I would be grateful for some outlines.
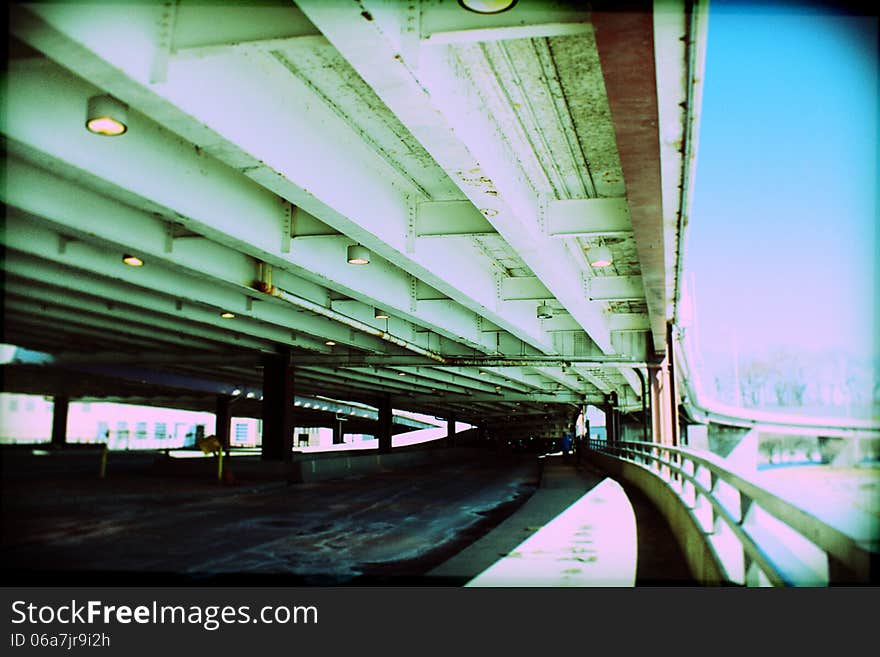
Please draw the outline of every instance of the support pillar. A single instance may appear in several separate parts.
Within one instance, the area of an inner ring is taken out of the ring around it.
[[[669,445],[674,445],[674,417],[671,405],[671,397],[669,389],[669,374],[665,359],[663,365],[651,378],[651,388],[652,432],[653,442]]]
[[[455,429],[456,421],[455,415],[447,418],[447,442],[450,447],[455,445],[456,427]]]
[[[642,409],[642,442],[648,442],[649,422],[647,404],[648,393],[645,375],[639,368],[633,368],[640,381]]]
[[[293,386],[293,368],[290,361],[290,349],[282,349],[278,354],[266,355],[263,360],[262,451],[262,459],[269,461],[291,461],[294,429],[293,406],[294,391]]]
[[[390,394],[385,393],[379,405],[378,414],[378,431],[379,453],[389,453],[392,449],[392,421],[393,423],[391,400]]]
[[[337,418],[332,428],[333,433],[332,436],[332,444],[342,444],[344,441],[343,424],[343,420]]]
[[[613,441],[613,420],[611,407],[609,403],[605,403],[600,407],[605,416],[606,442],[610,445]]]
[[[675,342],[673,339],[673,327],[672,323],[667,323],[667,349],[668,377],[668,387],[670,402],[671,430],[670,445],[679,446],[679,430],[680,422],[678,410],[679,406],[678,394],[675,379],[675,367],[676,355]]]
[[[616,392],[612,392],[609,396],[609,401],[605,408],[606,420],[606,427],[607,441],[610,443],[616,443],[620,441],[620,422],[618,406],[618,398]]]
[[[58,447],[62,447],[66,444],[67,426],[69,406],[69,398],[64,395],[55,395],[53,402],[53,417],[51,439],[51,445]]]
[[[229,454],[230,442],[230,428],[231,420],[230,407],[231,397],[224,395],[218,395],[216,399],[215,410],[215,435],[227,455]]]

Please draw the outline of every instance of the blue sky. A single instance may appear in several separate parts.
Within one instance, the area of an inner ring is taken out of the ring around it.
[[[702,343],[706,349],[723,349],[729,331],[734,330],[742,353],[752,344],[760,351],[777,346],[814,350],[843,348],[861,356],[877,355],[878,207],[877,203],[878,115],[877,18],[830,13],[810,4],[790,9],[767,3],[750,6],[715,0],[711,3],[696,174],[685,265],[694,274]]]

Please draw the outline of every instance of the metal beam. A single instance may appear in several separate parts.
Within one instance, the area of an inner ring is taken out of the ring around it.
[[[438,406],[454,406],[458,404],[460,408],[467,408],[470,403],[487,403],[512,402],[558,404],[566,404],[601,403],[603,397],[595,395],[585,395],[567,391],[552,393],[520,393],[503,395],[484,393],[475,393],[471,395],[458,397],[451,394],[443,395],[414,395],[406,399],[407,403],[417,404],[422,403],[427,404],[427,408],[438,408]],[[463,414],[459,414],[460,419]]]
[[[82,363],[105,364],[117,364],[122,363],[142,365],[212,365],[219,369],[224,369],[236,365],[248,365],[253,368],[260,364],[260,355],[223,352],[212,352],[208,353],[192,352],[175,353],[161,352],[141,352],[135,353],[111,351],[98,351],[89,353],[60,351],[55,353],[55,364],[64,365]]]
[[[584,385],[578,377],[565,373],[562,368],[557,369],[553,367],[540,366],[536,366],[531,369],[543,376],[577,393],[585,393]]]
[[[439,363],[413,355],[350,354],[334,355],[323,355],[305,354],[297,357],[297,363],[304,365],[317,365],[329,367],[359,367],[372,366],[393,367],[422,366],[440,368],[483,368],[494,373],[534,386],[540,386],[540,376],[532,380],[522,374],[509,370],[508,368],[541,366],[541,367],[564,366],[576,363],[580,363],[587,367],[602,367],[614,369],[653,366],[646,364],[644,360],[625,359],[618,357],[601,357],[577,356],[565,354],[556,356],[470,356],[448,357],[445,363]]]
[[[667,287],[666,241],[664,234],[662,198],[662,180],[660,164],[661,136],[659,130],[654,34],[653,3],[647,0],[635,4],[632,11],[593,11],[591,16],[609,104],[614,121],[619,154],[626,184],[627,196],[647,303],[655,352],[661,354],[665,353],[669,297]]]
[[[51,8],[36,8],[31,15],[37,24],[17,28],[85,77],[122,90],[135,108],[151,112],[184,136],[202,135],[196,142],[256,180],[304,208],[303,203],[336,230],[352,234],[352,239],[369,238],[379,254],[404,263],[406,274],[395,272],[401,281],[410,281],[410,272],[425,278],[425,283],[467,307],[472,316],[462,315],[462,324],[442,325],[441,319],[449,316],[457,304],[448,302],[421,304],[410,288],[407,300],[416,299],[417,303],[408,312],[430,318],[431,331],[437,324],[437,335],[465,333],[457,339],[472,342],[479,351],[492,351],[480,333],[479,315],[483,314],[501,327],[543,351],[552,354],[552,340],[534,317],[533,308],[504,304],[485,303],[495,295],[489,257],[472,258],[477,251],[467,240],[445,239],[440,250],[419,240],[412,252],[400,227],[409,224],[418,195],[398,193],[406,187],[396,187],[401,172],[389,172],[387,166],[369,167],[381,159],[362,143],[343,155],[331,154],[334,162],[320,160],[320,167],[308,158],[289,158],[280,144],[254,143],[265,137],[251,134],[230,118],[224,101],[242,104],[240,89],[232,90],[215,82],[234,77],[260,95],[248,101],[258,107],[270,107],[269,115],[281,121],[296,121],[292,133],[308,141],[310,127],[321,136],[308,144],[353,143],[357,132],[297,81],[280,75],[281,69],[261,60],[221,57],[205,66],[197,61],[171,62],[171,82],[151,87],[145,84],[140,57],[119,48],[127,36],[136,36],[140,45],[151,36],[143,28],[149,24],[150,10],[140,8],[130,23],[111,39],[100,29],[110,21],[85,30],[70,14]],[[181,218],[182,222],[228,247],[241,249],[252,256],[277,262],[320,283],[341,291],[343,287],[309,265],[284,256],[278,229],[290,204],[283,204],[279,213],[259,208],[262,198],[219,167],[197,149],[188,153],[188,145],[175,152],[166,135],[143,122],[140,127],[150,133],[150,145],[160,142],[175,174],[199,188],[192,199],[178,197],[166,190],[169,180],[139,183],[135,177],[102,168],[96,179],[125,190],[133,197],[158,197],[158,208]],[[116,148],[123,150],[140,131],[132,129],[128,135],[100,153],[79,156],[64,146],[62,159],[83,170],[95,170],[96,162],[117,156],[116,164],[140,159],[113,155]],[[249,224],[248,234],[235,233],[231,215],[247,216],[248,203],[266,232]],[[377,300],[372,295],[383,286],[366,289],[355,279],[350,295],[371,304]],[[222,197],[229,186],[244,194],[232,197],[235,213],[223,208],[222,200],[206,201],[212,191]],[[341,195],[325,174],[324,164],[353,188]],[[313,107],[316,116],[300,119],[288,101]],[[28,132],[28,148],[54,148]],[[201,94],[192,94],[180,80],[199,79]],[[159,154],[142,143],[131,153],[149,158]],[[593,315],[592,332],[601,339],[606,327]],[[286,86],[275,89],[273,82],[285,81],[304,93],[300,99]],[[225,184],[202,186],[204,176]],[[582,307],[577,316],[582,324],[587,310]],[[180,102],[181,108],[170,111],[166,105]],[[355,207],[362,201],[372,204],[369,209]],[[219,222],[210,216],[212,212],[223,216]],[[189,77],[188,73],[205,73],[204,77]],[[149,43],[148,52],[162,44]],[[303,152],[318,152],[319,148],[305,148]],[[334,248],[338,248],[341,237],[330,237],[336,241]],[[518,191],[507,190],[516,200]],[[190,112],[196,119],[180,117]],[[54,71],[48,78],[63,77]],[[375,193],[359,193],[369,188]],[[55,157],[56,151],[44,151]],[[249,240],[256,235],[256,245]],[[373,210],[390,210],[385,214]],[[569,301],[576,298],[569,292]]]
[[[179,0],[174,35],[174,48],[176,52],[194,50],[204,55],[216,48],[250,46],[269,43],[279,39],[321,36],[319,32],[290,0],[279,0],[275,3],[265,0],[261,0],[257,12],[251,0],[226,0],[222,3],[206,3],[189,0]]]
[[[359,383],[370,387],[393,391],[402,396],[417,389],[423,392],[429,392],[433,389],[444,389],[444,384],[431,385],[412,381],[407,381],[383,370],[365,372],[347,368],[331,368],[309,364],[301,364],[298,358],[297,371],[301,370],[310,374],[314,377],[321,377],[332,380],[340,380],[353,384]],[[456,391],[462,390],[459,387]]]
[[[590,368],[581,364],[575,363],[572,366],[579,376],[583,378],[598,389],[601,393],[606,394],[610,393],[614,388],[612,385],[598,375],[590,370],[595,368]]]
[[[606,276],[604,277],[591,277],[585,279],[586,296],[592,301],[632,301],[643,300],[645,296],[641,276]]]
[[[426,44],[439,44],[510,39],[522,39],[582,34],[589,28],[589,13],[586,7],[579,7],[572,3],[541,0],[519,0],[509,10],[493,15],[480,15],[463,10],[456,2],[421,2],[416,4],[421,8],[420,23],[420,35]],[[366,6],[375,6],[375,2],[366,2]]]
[[[417,391],[426,392],[432,392],[441,391],[446,393],[468,395],[477,390],[481,390],[481,387],[467,383],[450,381],[432,377],[424,377],[420,374],[409,375],[410,372],[415,372],[417,368],[373,369],[361,368],[340,369],[348,377],[354,372],[359,373],[366,380],[372,379],[399,383],[400,389],[409,392]]]
[[[446,383],[464,389],[491,392],[495,390],[497,386],[503,385],[510,386],[510,383],[491,382],[460,375],[444,369],[425,367],[416,367],[398,366],[396,370],[401,371],[421,382],[425,381]],[[526,391],[518,386],[514,389],[521,391]]]
[[[570,282],[579,278],[579,269],[565,245],[540,233],[537,219],[541,211],[541,200],[522,183],[522,175],[498,139],[491,136],[504,133],[487,112],[476,90],[453,60],[448,47],[421,50],[417,68],[414,62],[407,62],[388,40],[386,34],[400,35],[406,33],[405,20],[398,15],[389,17],[390,22],[381,27],[365,20],[355,5],[348,9],[312,0],[299,0],[298,5],[444,169],[474,204],[606,353],[611,353],[610,335],[601,311],[584,301],[577,286]]]
[[[612,332],[621,331],[646,331],[650,329],[649,319],[647,315],[638,313],[624,313],[620,314],[610,314],[608,319]]]
[[[70,321],[103,330],[169,344],[175,344],[188,348],[202,349],[226,345],[231,345],[254,350],[264,350],[272,343],[257,339],[221,328],[215,329],[192,320],[183,312],[172,318],[163,313],[153,312],[106,296],[89,294],[72,282],[70,286],[56,287],[34,278],[40,270],[34,269],[29,277],[7,270],[7,293],[15,296],[14,303],[28,312],[46,313],[64,322]],[[54,328],[62,332],[66,325],[61,323]],[[15,269],[20,273],[29,270]]]
[[[39,67],[11,66],[9,119],[3,131],[31,149],[85,170],[131,194],[153,200],[188,227],[217,241],[344,293],[395,311],[401,317],[409,313],[398,297],[386,298],[386,285],[368,285],[372,275],[354,271],[348,285],[337,282],[338,267],[330,278],[324,271],[335,260],[323,260],[319,271],[308,257],[316,243],[284,253],[279,237],[287,206],[279,198],[199,151],[182,146],[179,139],[134,114],[128,134],[111,149],[104,149],[82,130],[80,116],[73,109],[82,105],[94,90],[67,78],[45,61]],[[369,161],[376,154],[364,152],[360,163],[334,146],[352,129],[329,109],[318,111],[312,105],[309,111],[293,112],[286,108],[271,121],[301,122],[288,128],[308,141],[315,152],[339,161],[326,164],[346,180],[348,193],[339,196],[338,187],[328,188],[326,177],[306,162],[298,161],[295,171],[290,169],[292,159],[278,151],[279,143],[266,133],[263,146],[277,152],[270,159],[285,167],[268,177],[266,165],[242,166],[248,159],[236,161],[247,174],[351,237],[343,244],[339,238],[330,238],[343,247],[358,240],[386,258],[398,263],[436,289],[469,308],[470,313],[484,313],[498,325],[539,348],[549,349],[549,340],[533,317],[518,312],[516,308],[496,308],[494,279],[484,255],[469,245],[453,244],[420,249],[407,256],[404,236],[411,201],[388,183],[390,178]],[[215,109],[244,101],[239,95],[229,99],[226,85],[221,79],[211,89],[224,97],[202,98],[197,107],[187,107],[194,101],[189,85],[163,89],[169,99],[199,115],[208,111],[233,142],[240,137],[241,122],[229,121],[230,113],[216,114]],[[18,33],[64,61],[69,50],[50,30],[29,24]],[[136,80],[120,79],[117,94],[164,118],[168,101],[144,100],[144,92]],[[67,126],[71,139],[46,140],[39,125]],[[408,287],[409,275],[386,262],[386,281],[391,277]],[[46,80],[54,80],[64,100],[34,97],[47,92]],[[206,76],[229,76],[228,62],[213,62]],[[76,66],[107,66],[73,49]],[[239,78],[266,76],[265,66],[240,73]],[[148,175],[131,167],[130,162],[154,162]],[[321,190],[327,201],[345,206],[336,209],[314,197]],[[248,107],[264,107],[255,96],[248,100]],[[268,78],[258,95],[276,86]],[[188,180],[187,193],[181,194],[179,180]],[[303,103],[303,96],[291,95],[290,103]],[[228,154],[230,147],[217,148],[218,154]],[[238,219],[243,215],[249,217],[246,226]],[[203,140],[215,144],[217,135]],[[102,74],[120,77],[116,70]],[[279,103],[266,97],[269,107]],[[242,60],[236,59],[233,66],[242,67]],[[315,141],[322,133],[325,143]],[[302,179],[302,187],[291,181]],[[378,261],[370,269],[381,268]]]
[[[220,317],[219,310],[209,308],[200,303],[187,302],[179,305],[179,298],[170,295],[181,288],[172,286],[162,294],[120,283],[109,278],[101,279],[86,275],[87,270],[58,266],[62,263],[39,261],[7,250],[4,268],[17,276],[34,278],[57,287],[91,295],[119,305],[146,309],[164,315],[170,319],[179,318],[227,331],[234,335],[240,334],[320,352],[330,352],[326,346],[278,325],[237,317],[231,321]],[[15,250],[27,249],[29,245],[16,239]],[[34,250],[39,250],[43,246],[36,242]],[[190,335],[200,336],[196,328]],[[11,232],[7,234],[8,241],[12,237]],[[345,338],[350,339],[346,330]],[[118,299],[125,299],[121,304]]]
[[[545,220],[548,235],[559,238],[566,237],[616,235],[632,232],[632,227],[628,204],[626,198],[593,198],[591,199],[565,200],[555,200],[548,203]]]
[[[4,338],[6,343],[53,352],[60,348],[79,349],[93,351],[103,348],[133,351],[168,348],[170,344],[157,340],[147,340],[133,339],[127,336],[120,336],[117,331],[97,329],[80,323],[75,313],[61,314],[55,321],[69,323],[63,334],[47,325],[47,316],[38,309],[22,309],[17,303],[14,308],[8,304],[4,325]]]
[[[199,277],[222,276],[232,289],[238,288],[261,301],[264,297],[253,290],[252,285],[257,266],[251,258],[203,239],[189,239],[184,248],[169,254],[160,247],[165,229],[160,220],[83,190],[79,191],[69,183],[14,159],[8,169],[9,179],[16,182],[6,201],[13,205],[24,206],[29,212],[38,212],[81,235],[88,236],[108,226],[108,241],[118,241],[120,252],[134,247],[141,256],[150,256],[151,266],[161,261],[172,262]],[[314,329],[319,337],[326,338],[356,346],[365,344],[361,334],[353,334],[323,319],[323,325]],[[200,282],[180,285],[186,296],[199,291],[213,293],[215,297],[219,291]],[[285,318],[287,324],[299,330],[308,331],[293,315]],[[68,195],[76,194],[81,202],[72,207],[62,200]],[[148,273],[140,272],[141,276],[131,278],[142,285],[151,278]],[[241,305],[242,299],[225,302],[231,310]],[[305,322],[315,324],[315,318],[307,315],[301,317]],[[55,194],[39,194],[34,186],[42,190],[51,189]],[[246,310],[254,311],[253,304],[246,304]],[[448,313],[454,320],[456,307]],[[279,280],[287,285],[287,280],[279,276]],[[336,337],[330,334],[335,326]],[[298,288],[301,281],[294,280]]]
[[[501,300],[548,300],[553,299],[553,295],[541,281],[537,277],[532,276],[528,277],[505,277],[501,279]]]
[[[185,269],[190,273],[198,277],[223,279],[233,289],[237,288],[260,301],[264,297],[253,291],[252,285],[257,265],[253,259],[236,251],[201,238],[190,238],[171,252],[162,246],[163,233],[168,226],[161,220],[85,190],[79,189],[67,182],[13,158],[7,169],[9,179],[16,183],[7,201],[32,213],[39,213],[78,235],[89,237],[103,230],[102,238],[119,245],[122,250],[135,248],[140,256],[149,257],[151,264],[166,262]],[[326,303],[326,291],[313,284],[281,271],[275,282],[319,304]],[[463,313],[471,321],[464,324],[473,324],[471,313],[457,307],[448,313],[452,323]],[[80,201],[73,207],[63,202],[64,197],[75,194]],[[360,341],[356,333],[350,340],[333,338],[339,341],[356,346]],[[316,328],[320,337],[334,338],[326,331],[327,322],[322,328]],[[38,194],[37,187],[41,190],[51,189],[55,194]],[[311,249],[312,257],[322,255],[321,249]],[[412,328],[407,324],[404,328],[408,333]],[[344,258],[341,246],[339,258]],[[374,273],[382,269],[371,268]],[[184,290],[193,287],[183,285]]]
[[[478,209],[468,199],[459,201],[423,201],[418,203],[416,207],[416,237],[438,237],[460,235],[482,235],[497,234],[496,230]]]
[[[237,341],[231,334],[222,341],[213,341],[186,338],[186,324],[176,322],[176,329],[166,325],[167,332],[159,333],[155,324],[151,327],[149,318],[140,313],[143,322],[120,322],[119,315],[123,308],[109,311],[104,303],[104,313],[93,313],[84,309],[83,300],[72,300],[57,294],[54,300],[49,295],[27,299],[7,297],[5,301],[6,322],[21,320],[41,325],[48,335],[53,335],[56,346],[65,347],[64,341],[71,336],[90,335],[106,348],[109,341],[137,346],[142,354],[149,348],[174,351],[211,350],[228,344],[244,348],[268,350],[270,343],[253,341],[241,335]],[[100,302],[91,302],[96,306],[100,306]]]

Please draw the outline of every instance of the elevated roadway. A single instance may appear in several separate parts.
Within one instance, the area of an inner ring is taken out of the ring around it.
[[[673,319],[678,285],[678,250],[692,168],[705,11],[691,4],[639,3],[624,13],[602,5],[521,0],[498,14],[480,14],[457,2],[365,3],[291,1],[207,3],[184,1],[126,4],[12,3],[9,22],[8,109],[0,123],[5,145],[4,389],[72,400],[119,400],[216,411],[224,418],[235,389],[254,397],[236,402],[236,411],[264,419],[264,459],[288,459],[292,428],[314,419],[289,403],[297,395],[377,408],[373,431],[389,450],[389,407],[462,421],[504,437],[557,437],[591,403],[615,413],[639,412],[653,394],[659,422],[673,432],[672,409],[659,413],[670,378],[668,325]],[[88,114],[101,110],[121,135],[88,129]],[[46,355],[36,360],[8,357],[9,348]]]

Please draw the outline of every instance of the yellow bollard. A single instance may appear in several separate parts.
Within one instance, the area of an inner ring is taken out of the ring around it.
[[[100,470],[99,477],[103,479],[106,474],[106,469],[109,449],[108,447],[108,443],[105,443],[102,451],[100,463]]]

